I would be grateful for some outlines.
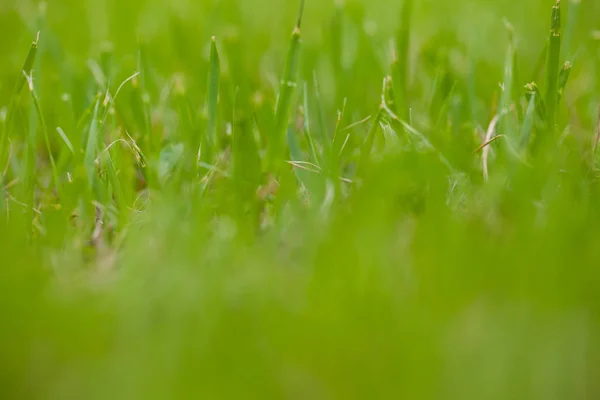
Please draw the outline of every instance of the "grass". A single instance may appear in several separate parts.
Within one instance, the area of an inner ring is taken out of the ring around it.
[[[10,399],[207,398],[593,399],[599,397],[600,270],[600,154],[600,77],[599,3],[591,1],[426,1],[269,2],[265,0],[186,1],[59,1],[50,3],[4,2],[0,7],[0,197],[0,397]]]

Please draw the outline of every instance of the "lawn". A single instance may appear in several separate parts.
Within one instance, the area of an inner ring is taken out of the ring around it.
[[[345,1],[165,0],[0,0],[0,399],[390,399],[600,399],[600,40],[600,2],[593,0],[351,0]]]

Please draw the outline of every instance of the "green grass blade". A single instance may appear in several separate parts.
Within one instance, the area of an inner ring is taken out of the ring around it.
[[[54,156],[52,150],[50,141],[49,134],[47,127],[38,98],[34,88],[33,80],[32,76],[28,76],[24,73],[23,73],[27,81],[29,90],[31,94],[32,99],[41,127],[44,136],[44,140],[50,163],[54,185],[60,200],[61,196],[61,188],[59,176]]]
[[[289,162],[293,165],[295,163],[304,163],[304,155],[300,147],[295,133],[292,129],[288,129],[287,136],[287,145],[289,149],[291,161]],[[314,176],[312,173],[300,168],[294,168],[294,173],[299,182],[311,193],[314,193],[314,186],[315,188],[314,180]]]
[[[520,145],[521,151],[526,150],[529,145],[535,122],[536,114],[536,105],[539,96],[537,92],[532,92],[529,98],[527,109],[525,114],[521,128],[521,136]]]
[[[309,146],[312,160],[316,165],[319,165],[319,157],[312,134],[310,112],[308,94],[308,89],[307,84],[308,83],[304,82],[303,99],[303,121],[304,133],[308,141]]]
[[[94,106],[90,124],[88,130],[87,142],[84,154],[84,166],[87,176],[89,189],[93,190],[95,182],[96,172],[96,166],[95,162],[99,145],[99,115],[101,102],[99,99]]]
[[[212,162],[212,156],[215,152],[218,141],[217,134],[218,100],[219,96],[220,78],[220,60],[214,36],[211,40],[209,62],[208,92],[207,93],[207,109],[208,119],[205,137],[202,148],[199,154],[201,154],[200,159],[208,163]]]
[[[548,52],[546,62],[546,91],[545,102],[547,109],[547,119],[550,131],[554,132],[556,128],[556,111],[558,103],[558,85],[559,63],[561,47],[561,15],[560,0],[557,0],[552,9],[551,27],[550,31]]]
[[[385,99],[387,107],[395,113],[397,113],[397,101],[395,91],[393,85],[393,80],[391,76],[387,76],[385,80],[385,90],[384,88],[385,95]]]
[[[564,90],[568,82],[572,68],[572,64],[568,61],[567,61],[560,70],[559,79],[558,89],[559,99],[562,99],[564,95]]]
[[[27,81],[26,77],[31,75],[38,51],[39,39],[40,36],[38,31],[36,39],[31,45],[25,61],[21,70],[17,78],[9,104],[9,106],[6,117],[6,121],[2,125],[2,131],[0,135],[0,165],[3,165],[6,156],[5,151],[6,151],[5,147],[8,139],[8,134],[12,124],[12,120],[16,111],[18,101],[23,88]],[[0,182],[3,180],[0,176]]]
[[[56,130],[59,135],[59,136],[63,141],[70,152],[72,154],[74,154],[74,148],[70,140],[64,131],[61,127],[57,127]]]
[[[529,101],[530,97],[535,97],[535,106],[537,114],[542,121],[546,121],[547,117],[547,109],[544,101],[541,95],[541,93],[536,83],[534,82],[525,85],[526,95]]]
[[[545,65],[548,53],[549,44],[547,40],[546,40],[543,48],[538,57],[533,69],[530,80],[533,81],[538,81],[543,70]]]
[[[125,225],[128,208],[123,188],[116,170],[114,161],[110,153],[110,149],[106,148],[100,155],[99,160],[101,164],[106,170],[108,181],[112,189],[112,193],[117,206],[119,217],[120,225]]]
[[[38,31],[36,39],[31,46],[24,64],[22,70],[26,74],[20,74],[15,86],[12,99],[15,99],[20,93],[27,82],[27,76],[30,76],[35,62],[38,50],[40,35]]]
[[[297,83],[296,80],[299,64],[300,50],[300,28],[304,4],[304,0],[302,0],[300,11],[296,25],[293,30],[291,37],[284,71],[280,85],[279,96],[277,101],[275,117],[275,127],[269,138],[269,142],[267,160],[268,167],[273,171],[277,171],[281,166],[286,154],[283,144],[285,139],[292,109],[292,101]]]
[[[501,99],[499,105],[499,112],[509,108],[513,101],[513,96],[512,89],[513,91],[515,56],[516,52],[514,40],[514,34],[512,26],[506,21],[506,25],[509,32],[509,44],[506,53],[504,68],[504,73],[503,77]]]

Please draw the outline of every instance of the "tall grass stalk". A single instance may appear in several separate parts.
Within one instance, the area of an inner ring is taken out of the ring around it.
[[[546,91],[545,102],[547,109],[547,116],[548,126],[551,132],[556,132],[556,113],[559,93],[558,93],[560,61],[561,45],[561,1],[557,0],[552,9],[551,25],[550,34],[548,41],[548,52],[546,62],[546,69],[545,73],[546,77]]]
[[[297,84],[297,74],[299,66],[301,32],[300,31],[304,6],[304,0],[302,0],[296,24],[292,32],[283,74],[281,79],[275,114],[275,124],[274,129],[269,138],[269,143],[267,157],[267,164],[270,170],[276,173],[282,165],[286,153],[284,146],[286,136],[292,108],[292,102]]]

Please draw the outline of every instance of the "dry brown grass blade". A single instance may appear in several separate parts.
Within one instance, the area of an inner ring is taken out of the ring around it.
[[[482,150],[483,149],[488,146],[495,141],[505,136],[506,135],[498,135],[489,140],[490,141],[485,142],[476,149],[475,149],[473,153],[475,154]]]
[[[496,140],[497,136],[494,136],[496,132],[496,128],[501,118],[509,112],[509,109],[504,109],[498,114],[494,116],[488,127],[485,138],[484,143],[480,146],[483,150],[482,157],[483,175],[486,182],[489,178],[488,161],[490,149],[489,144]]]

